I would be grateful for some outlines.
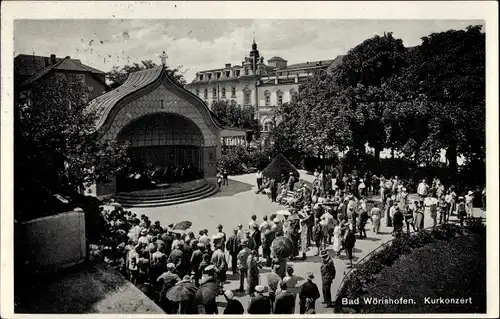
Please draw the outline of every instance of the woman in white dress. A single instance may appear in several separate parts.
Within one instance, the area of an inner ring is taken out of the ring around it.
[[[339,224],[336,224],[333,231],[333,249],[337,256],[340,256],[341,246],[342,246],[341,241],[342,243],[341,232],[341,228]]]

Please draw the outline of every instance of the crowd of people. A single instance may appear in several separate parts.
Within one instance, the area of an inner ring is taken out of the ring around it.
[[[268,193],[273,201],[277,201],[285,205],[287,209],[279,211],[258,221],[256,215],[252,216],[248,226],[237,225],[229,236],[223,231],[223,226],[219,225],[211,237],[207,229],[200,230],[197,234],[189,230],[190,225],[162,227],[159,222],[152,223],[145,214],[139,217],[115,203],[102,211],[109,227],[104,251],[98,252],[106,262],[113,264],[136,285],[140,286],[151,299],[158,303],[166,313],[211,314],[219,313],[215,298],[222,294],[227,302],[224,314],[244,314],[244,307],[234,294],[246,292],[252,297],[246,312],[250,314],[295,314],[297,296],[300,314],[315,312],[315,301],[321,297],[312,272],[305,274],[305,282],[299,286],[299,278],[287,261],[297,259],[306,259],[306,252],[312,247],[316,247],[316,256],[321,256],[323,261],[320,267],[323,301],[327,307],[332,307],[331,286],[336,274],[333,258],[339,258],[344,251],[352,268],[354,247],[357,239],[366,239],[366,226],[369,221],[374,234],[378,234],[381,220],[385,218],[386,226],[393,227],[393,236],[402,234],[404,222],[408,232],[422,230],[425,218],[431,218],[434,224],[448,222],[450,215],[457,214],[462,225],[464,217],[473,216],[472,201],[474,194],[470,191],[464,196],[457,196],[453,186],[447,189],[436,177],[430,186],[424,178],[416,188],[419,198],[411,203],[405,183],[396,177],[390,178],[379,177],[376,186],[353,174],[346,175],[338,179],[334,177],[325,184],[325,174],[316,172],[312,188],[302,181],[297,184],[293,175],[283,176],[278,183],[275,179],[267,179],[258,171],[257,176],[258,191]],[[207,298],[198,297],[198,291],[185,299],[170,298],[169,291],[180,285],[188,284],[202,291],[208,285],[214,292]],[[224,290],[228,271],[240,278],[238,291]],[[260,282],[259,275],[263,267],[269,267],[271,271],[267,278],[267,288]],[[275,243],[289,243],[290,249],[286,254],[276,250]],[[382,204],[367,200],[370,193],[379,198]],[[330,244],[334,252],[331,257],[326,249]]]
[[[159,185],[166,184],[181,183],[203,178],[203,172],[191,165],[173,165],[175,164],[160,166],[153,166],[152,163],[144,166],[138,165],[131,165],[128,171],[119,176],[122,191],[131,191],[154,188]]]

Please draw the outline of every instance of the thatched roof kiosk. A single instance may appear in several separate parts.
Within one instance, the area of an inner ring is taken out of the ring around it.
[[[300,175],[297,169],[281,154],[278,154],[262,172],[263,176],[270,178],[275,178],[279,182],[281,179],[283,173],[287,179],[291,172],[298,182]]]

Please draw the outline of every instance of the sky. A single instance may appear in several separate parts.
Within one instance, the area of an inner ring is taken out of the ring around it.
[[[44,56],[55,54],[59,57],[69,56],[79,59],[86,64],[106,72],[114,66],[122,66],[144,60],[151,60],[159,65],[161,51],[166,51],[168,58],[167,63],[171,66],[181,66],[186,82],[191,82],[198,71],[221,68],[227,63],[240,64],[249,53],[254,35],[261,55],[266,60],[279,55],[291,64],[310,61],[332,59],[347,52],[361,42],[377,34],[382,36],[384,32],[393,32],[393,36],[402,39],[405,46],[415,46],[421,44],[421,38],[435,32],[445,31],[451,29],[463,29],[469,25],[485,24],[477,20],[279,20],[226,20],[204,19],[148,20],[121,20],[117,19],[101,20],[80,20],[16,20],[14,24],[14,56],[21,54],[32,54]]]

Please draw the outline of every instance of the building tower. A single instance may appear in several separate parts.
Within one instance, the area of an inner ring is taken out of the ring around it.
[[[250,52],[250,56],[251,66],[254,73],[255,74],[256,74],[257,68],[257,64],[258,66],[260,56],[259,52],[257,48],[257,45],[254,37],[252,45],[252,49]]]

